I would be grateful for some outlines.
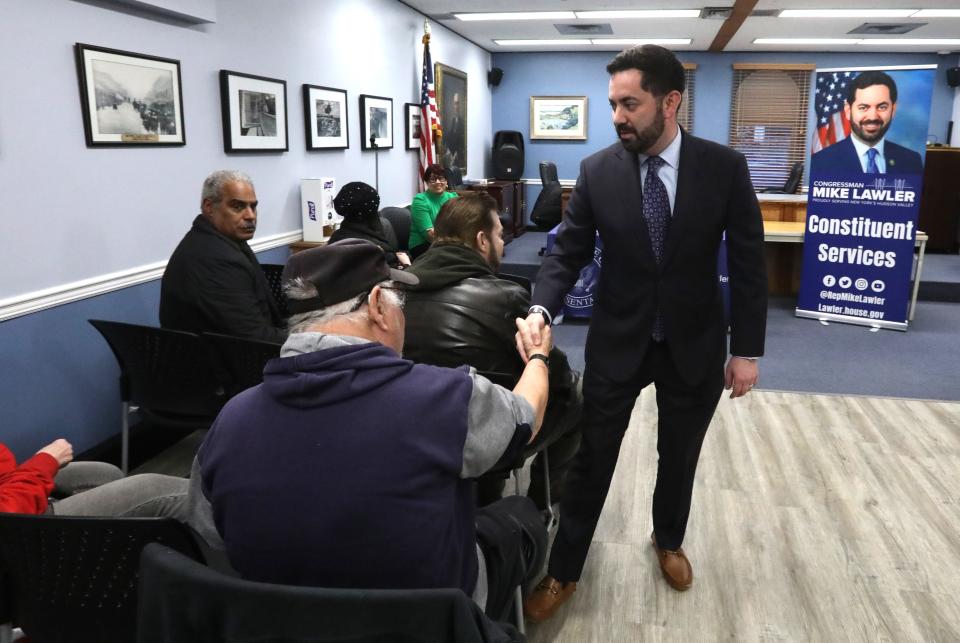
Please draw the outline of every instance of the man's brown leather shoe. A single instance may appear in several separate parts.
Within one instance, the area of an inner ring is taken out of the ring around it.
[[[691,587],[693,579],[692,566],[681,548],[674,551],[659,548],[654,535],[651,540],[656,552],[658,560],[663,576],[671,587],[678,591],[685,591]]]
[[[563,603],[575,592],[577,583],[573,582],[562,583],[548,575],[543,578],[524,603],[524,612],[526,617],[535,624],[550,618]]]

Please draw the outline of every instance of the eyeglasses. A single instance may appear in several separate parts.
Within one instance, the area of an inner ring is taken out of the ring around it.
[[[444,177],[434,177],[426,180],[426,183],[430,184],[431,183],[447,183],[447,179]]]

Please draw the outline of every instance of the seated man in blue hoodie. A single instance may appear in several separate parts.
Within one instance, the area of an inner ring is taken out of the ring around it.
[[[549,332],[534,344],[524,319],[516,320],[527,359],[523,374],[513,391],[496,386],[467,367],[454,369],[415,364],[401,357],[404,336],[403,287],[417,283],[417,277],[389,268],[381,250],[369,241],[350,239],[292,255],[285,268],[291,331],[279,358],[266,364],[263,383],[229,400],[210,430],[196,457],[190,493],[194,507],[206,505],[232,565],[247,579],[287,584],[345,588],[460,588],[496,619],[505,620],[516,584],[534,577],[543,560],[547,535],[534,504],[527,498],[512,496],[479,511],[474,509],[474,478],[504,459],[512,459],[538,432],[548,396],[548,372],[544,357],[552,347]]]

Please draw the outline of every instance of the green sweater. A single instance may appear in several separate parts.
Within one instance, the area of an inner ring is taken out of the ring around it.
[[[408,247],[412,249],[418,246],[429,242],[426,231],[434,227],[434,222],[442,205],[447,201],[458,196],[455,192],[447,192],[437,195],[427,192],[420,192],[414,198],[411,205],[411,215],[412,219]]]

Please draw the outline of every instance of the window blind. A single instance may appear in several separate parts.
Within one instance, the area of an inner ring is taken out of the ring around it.
[[[807,117],[811,75],[815,68],[813,64],[739,64],[732,65],[734,70],[729,145],[746,156],[753,184],[756,189],[782,188],[795,162],[805,163],[805,145],[807,138]]]
[[[685,84],[682,102],[677,114],[677,122],[688,132],[693,133],[694,97],[695,99],[695,79],[697,63],[682,63],[685,70]]]

